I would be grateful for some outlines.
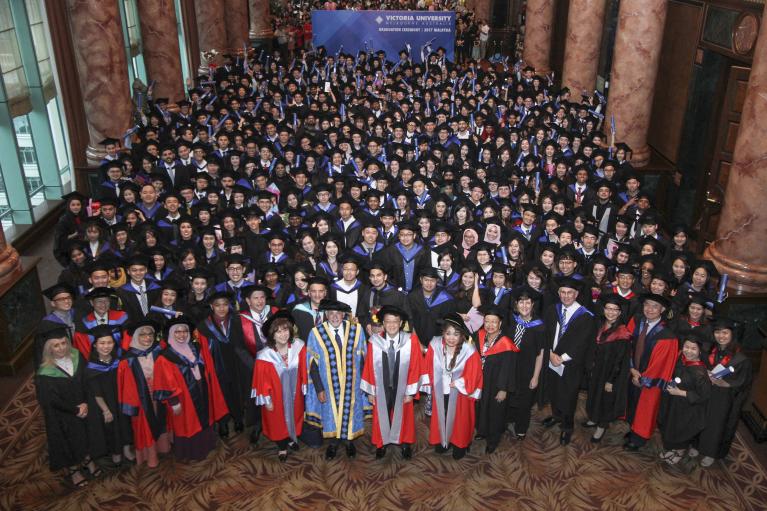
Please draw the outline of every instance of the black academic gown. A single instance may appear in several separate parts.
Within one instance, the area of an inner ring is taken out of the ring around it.
[[[234,314],[230,314],[225,321],[227,325],[226,335],[210,316],[196,325],[199,333],[207,339],[208,344],[216,373],[225,401],[236,426],[244,423],[244,411],[247,407],[246,401],[250,401],[250,390],[252,386],[252,378],[253,358],[246,351],[240,318]]]
[[[606,427],[608,423],[624,416],[626,411],[627,390],[629,382],[629,374],[631,343],[631,335],[623,324],[598,332],[592,358],[587,368],[588,384],[588,397],[586,407],[588,418],[602,427]],[[606,392],[605,387],[606,382],[612,384],[612,392]]]
[[[477,419],[476,428],[479,435],[486,437],[489,446],[497,445],[506,426],[506,411],[509,399],[515,389],[516,377],[515,372],[516,364],[517,348],[509,338],[503,335],[491,346],[485,351],[486,333],[482,328],[475,336],[475,346],[477,346],[483,360],[483,387],[480,399],[477,403]],[[507,395],[506,400],[499,402],[495,398],[499,391],[505,391]]]
[[[87,418],[90,453],[91,457],[96,458],[108,455],[122,455],[122,447],[133,443],[133,439],[130,418],[122,413],[122,409],[118,402],[117,367],[119,360],[115,360],[113,364],[105,364],[98,361],[89,362],[86,367],[85,373],[88,395],[88,406],[89,412]],[[96,397],[102,398],[113,416],[112,422],[105,424],[102,412],[96,401]]]
[[[720,459],[725,457],[728,453],[734,437],[742,408],[749,395],[752,381],[752,363],[742,352],[728,353],[715,352],[713,351],[704,358],[709,370],[721,363],[726,366],[733,366],[734,372],[722,379],[730,384],[730,388],[712,385],[710,398],[708,403],[705,422],[706,426],[700,435],[698,449],[702,455]],[[726,360],[728,354],[730,358]]]
[[[704,428],[706,424],[706,406],[712,388],[705,365],[701,362],[697,365],[686,365],[682,360],[681,353],[674,370],[673,379],[679,378],[678,388],[687,392],[686,397],[672,395],[665,392],[662,397],[658,420],[665,450],[688,448],[693,440]]]
[[[518,318],[512,314],[504,332],[517,346],[520,350],[515,356],[515,382],[514,391],[508,402],[507,421],[515,423],[515,433],[520,434],[525,434],[529,426],[531,411],[535,396],[540,386],[540,381],[543,377],[547,361],[543,361],[541,372],[539,376],[539,386],[535,389],[530,389],[530,382],[534,376],[536,359],[541,350],[544,349],[544,339],[545,329],[542,320],[535,318],[528,323],[518,340],[514,337],[517,329]]]
[[[48,449],[49,468],[53,471],[83,463],[89,451],[86,420],[77,417],[78,405],[86,402],[85,362],[81,354],[72,348],[71,355],[74,359],[74,372],[72,377],[58,367],[39,369],[35,376],[35,384],[37,397],[44,418]]]
[[[410,323],[417,335],[420,342],[424,348],[428,346],[432,338],[440,334],[440,327],[437,322],[443,319],[446,314],[454,311],[454,304],[455,302],[450,294],[443,290],[436,289],[428,303],[425,299],[421,288],[417,287],[408,296],[408,307],[411,313]]]
[[[553,416],[562,421],[563,431],[572,430],[576,405],[586,363],[589,359],[596,332],[596,326],[593,316],[584,306],[567,321],[566,331],[562,334],[556,347],[552,347],[555,339],[560,304],[556,304],[544,312],[543,320],[546,328],[545,336],[546,350],[544,354],[543,366],[545,391],[544,396],[551,402]],[[549,355],[552,351],[560,356],[566,353],[571,357],[570,361],[564,363],[565,368],[562,377],[549,367]]]
[[[366,327],[371,324],[372,320],[371,310],[379,309],[385,305],[395,306],[404,311],[411,318],[407,295],[390,284],[386,284],[382,290],[379,290],[368,287],[363,288],[358,299],[358,318],[361,324]]]

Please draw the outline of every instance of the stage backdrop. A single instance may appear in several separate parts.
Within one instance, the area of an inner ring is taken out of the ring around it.
[[[447,60],[454,60],[455,23],[455,13],[450,11],[431,12],[427,11],[388,11],[312,10],[312,21],[313,43],[315,47],[324,46],[329,54],[335,55],[343,45],[343,52],[356,54],[359,50],[373,49],[385,51],[388,60],[397,62],[399,53],[408,43],[411,47],[410,56],[414,62],[421,63],[421,50],[427,43],[433,52],[440,46],[445,48]]]

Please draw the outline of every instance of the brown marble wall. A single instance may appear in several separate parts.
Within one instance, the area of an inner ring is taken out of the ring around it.
[[[268,39],[273,36],[273,31],[271,23],[271,18],[269,0],[249,0],[249,17],[250,21],[249,36],[250,40],[257,40]]]
[[[713,261],[721,273],[729,274],[731,287],[740,291],[751,292],[767,292],[767,209],[764,205],[764,198],[767,193],[767,125],[764,121],[767,110],[767,16],[763,16],[759,36],[754,51],[754,56],[744,105],[720,220],[717,232],[717,239],[707,248],[707,254]]]
[[[248,40],[249,23],[248,6],[248,0],[224,0],[225,10],[225,23],[226,27],[228,48],[232,51],[242,48]]]
[[[539,74],[550,71],[550,62],[552,35],[552,30],[554,19],[555,0],[527,0],[523,58],[526,65],[533,66]]]
[[[104,154],[98,143],[104,138],[110,137],[120,138],[130,126],[131,118],[131,101],[129,89],[126,57],[119,10],[117,0],[67,0],[69,16],[81,90],[88,125],[89,143],[86,153],[90,164],[97,164]]]
[[[611,115],[615,117],[617,142],[625,142],[633,149],[632,166],[641,167],[648,163],[650,154],[647,138],[659,61],[661,52],[667,7],[667,0],[621,0],[611,73],[610,92],[606,121],[609,124]]]
[[[183,99],[185,93],[184,88],[179,49],[177,20],[173,0],[138,0],[138,6],[143,46],[143,53],[149,81],[155,80],[154,97],[168,97],[173,102]]]
[[[596,83],[606,0],[570,0],[568,16],[562,83],[571,89],[575,98],[584,90],[590,93],[594,90]]]
[[[474,11],[476,20],[485,20],[489,25],[492,6],[492,0],[473,0],[473,2],[466,4]]]
[[[204,52],[208,50],[214,49],[222,53],[227,47],[226,25],[225,21],[224,0],[195,0],[195,9],[196,17],[200,52]]]

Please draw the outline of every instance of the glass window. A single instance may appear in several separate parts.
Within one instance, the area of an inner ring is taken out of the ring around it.
[[[31,105],[27,83],[20,54],[16,31],[13,24],[13,20],[9,0],[0,0],[0,71],[5,88],[6,95],[12,115],[27,114],[31,109]]]
[[[71,173],[68,150],[63,124],[64,120],[60,114],[57,98],[53,98],[47,104],[47,111],[54,143],[58,167],[63,185],[71,181]]]
[[[44,189],[41,178],[34,144],[34,140],[30,130],[28,115],[23,115],[13,118],[14,129],[19,150],[19,154],[22,164],[22,170],[25,180],[27,193],[33,206],[37,206],[45,200],[44,193]]]
[[[37,60],[41,83],[43,87],[44,97],[46,101],[54,97],[56,93],[50,54],[46,37],[46,27],[39,0],[26,0],[26,7],[30,30],[32,34],[33,44]]]
[[[5,185],[2,174],[0,171],[0,219],[4,228],[9,227],[12,223],[11,210],[8,202]]]

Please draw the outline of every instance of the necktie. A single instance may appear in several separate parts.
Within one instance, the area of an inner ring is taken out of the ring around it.
[[[391,387],[395,386],[394,385],[394,377],[396,358],[396,353],[393,339],[390,339],[390,344],[387,352],[389,375],[389,382]]]
[[[583,190],[580,186],[576,190],[576,201],[580,203],[583,191]]]
[[[139,293],[139,300],[143,315],[146,315],[148,312],[148,302],[147,295],[145,290],[145,286],[142,284],[138,287]]]
[[[100,318],[99,320],[99,324],[106,324],[106,319],[104,318]]]
[[[314,311],[314,322],[315,326],[319,326],[321,323],[321,313],[318,311]]]
[[[553,348],[555,349],[564,332],[566,323],[566,310],[563,306],[561,314],[559,318],[559,330],[556,338],[554,344]]]
[[[343,342],[338,329],[335,329],[335,339],[337,344],[341,349],[343,346]]]
[[[525,328],[522,324],[518,323],[517,323],[514,335],[514,342],[517,347],[521,346],[522,338],[525,332]]]
[[[171,182],[175,184],[175,171],[174,167],[168,167],[167,170],[168,174],[170,178]]]
[[[271,257],[271,261],[272,263],[276,263],[277,262],[276,257],[277,256],[272,255]]]
[[[642,329],[637,339],[634,355],[634,368],[639,369],[640,364],[643,354],[645,348],[646,338],[648,332],[648,328],[649,322],[645,321]]]

